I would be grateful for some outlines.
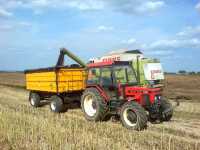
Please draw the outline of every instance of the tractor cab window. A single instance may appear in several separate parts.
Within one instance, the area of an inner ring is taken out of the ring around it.
[[[102,68],[101,73],[101,82],[100,80],[101,85],[106,86],[104,87],[109,87],[113,85],[112,78],[111,68]]]
[[[137,82],[136,77],[133,71],[133,69],[129,66],[118,66],[114,68],[115,75],[116,79],[116,82],[119,83],[124,84],[128,83],[132,84],[130,83],[135,83]]]
[[[136,75],[135,74],[133,70],[133,68],[129,67],[127,67],[126,72],[127,72],[128,82],[131,83],[137,83]]]
[[[88,84],[99,84],[100,74],[100,69],[98,68],[91,68],[90,70],[89,68],[88,75],[88,82],[87,80]]]

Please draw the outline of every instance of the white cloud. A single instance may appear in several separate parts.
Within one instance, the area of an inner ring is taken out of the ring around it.
[[[63,8],[75,8],[81,10],[96,10],[103,9],[104,7],[103,3],[104,4],[102,0],[83,0],[85,1],[79,0],[14,0],[10,1],[5,1],[1,2],[0,0],[0,3],[6,7],[11,8],[16,8],[20,7],[25,8],[39,9],[44,8],[52,8],[56,9]]]
[[[187,27],[182,31],[176,34],[180,37],[187,37],[200,36],[200,26],[196,26],[198,27]]]
[[[200,26],[195,26],[197,27],[187,27],[185,28],[181,31],[176,34],[172,37],[168,39],[160,40],[152,42],[149,46],[150,49],[166,49],[187,48],[200,48]]]
[[[106,26],[102,25],[97,27],[97,31],[111,31],[115,29],[111,26]]]
[[[31,23],[27,22],[20,22],[17,24],[21,27],[31,27],[33,25]]]
[[[11,30],[25,29],[29,28],[33,25],[31,23],[27,22],[23,21],[25,22],[12,22],[8,21],[10,22],[2,22],[0,25],[0,31],[2,32],[13,31]]]
[[[73,1],[69,1],[67,5],[70,7],[75,8],[82,10],[100,10],[104,8],[104,3],[102,1],[92,0],[85,0],[84,2],[80,0],[77,0]]]
[[[155,56],[153,55],[160,56],[168,56],[173,54],[175,52],[172,50],[154,50],[150,51],[145,52],[147,53],[145,54],[150,55]]]
[[[196,9],[200,11],[200,1],[195,7]]]
[[[169,49],[184,48],[200,48],[200,39],[196,38],[191,38],[193,39],[178,39],[166,40],[162,40],[156,41],[149,45],[149,48],[152,49]]]
[[[13,26],[12,25],[8,25],[2,24],[4,25],[0,25],[0,31],[9,31],[13,29]]]
[[[165,6],[165,2],[163,1],[146,1],[148,2],[143,3],[138,7],[136,7],[136,10],[141,13],[155,12],[156,11]]]
[[[116,0],[111,0],[109,1],[103,0],[106,1],[108,5],[109,4],[110,7],[117,11],[119,11],[130,14],[146,14],[148,15],[153,13],[159,10],[166,5],[164,1],[152,0]]]
[[[34,6],[45,7],[49,5],[50,4],[48,0],[33,0],[35,1],[31,1],[31,4]]]
[[[12,13],[2,8],[0,8],[0,17],[9,17],[13,15]]]
[[[154,40],[151,42],[143,42],[139,41],[134,38],[131,38],[127,40],[124,40],[120,43],[124,44],[121,46],[130,48],[135,47],[133,48],[144,50],[147,55],[151,55],[153,56],[155,55],[163,57],[170,56],[176,52],[174,51],[188,50],[197,50],[197,52],[200,48],[200,26],[195,26],[197,27],[187,27],[185,28],[181,31],[176,34],[172,35],[172,36],[165,39]]]
[[[122,43],[124,44],[128,44],[128,45],[136,43],[137,40],[135,38],[131,38],[127,40],[123,40]]]
[[[109,0],[60,0],[9,0],[11,1],[4,0],[0,0],[0,4],[2,7],[9,8],[20,8],[18,7],[25,8],[29,8],[33,10],[33,12],[43,9],[43,11],[48,8],[59,9],[66,9],[70,8],[77,9],[82,11],[95,10],[109,10],[126,13],[133,14],[150,14],[160,9],[165,6],[165,2],[160,0]]]
[[[200,48],[200,39],[194,38],[192,40],[191,38],[188,42],[188,44],[192,46],[193,47],[195,47]]]
[[[171,40],[159,40],[154,42],[149,45],[149,46],[151,49],[158,48],[165,48],[170,47],[175,48],[179,46],[180,45],[180,41],[179,41],[175,39]]]

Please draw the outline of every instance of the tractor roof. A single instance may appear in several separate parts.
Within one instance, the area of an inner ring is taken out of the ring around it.
[[[139,54],[143,54],[140,50],[136,49],[137,50],[133,50],[125,51],[124,53]]]
[[[90,63],[86,66],[90,68],[97,67],[111,66],[116,65],[128,65],[131,63],[128,61],[107,61],[109,62],[104,62]]]
[[[138,49],[133,50],[119,49],[121,50],[112,51],[109,53],[108,54],[108,55],[119,54],[123,54],[127,53],[132,54],[144,54]]]

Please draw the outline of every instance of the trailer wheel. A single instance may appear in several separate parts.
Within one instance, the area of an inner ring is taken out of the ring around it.
[[[86,119],[90,121],[103,121],[104,117],[105,118],[107,110],[108,110],[106,102],[104,100],[100,94],[97,90],[98,89],[93,88],[89,88],[85,90],[81,98],[81,106],[82,110],[84,113]]]
[[[122,107],[120,112],[120,116],[123,127],[124,126],[129,129],[131,129],[139,131],[145,129],[147,126],[147,115],[143,107],[141,106],[137,103],[132,101],[133,102],[126,102]]]
[[[50,108],[52,112],[58,113],[66,111],[66,108],[64,104],[63,99],[58,96],[52,96],[50,99],[51,103],[50,101]]]
[[[161,118],[160,117],[161,121],[170,121],[173,115],[173,108],[171,103],[166,99],[161,99],[161,105],[160,106]]]
[[[34,107],[40,107],[41,105],[41,101],[40,103],[41,100],[40,95],[38,93],[34,92],[30,92],[29,96],[29,100],[30,104]]]

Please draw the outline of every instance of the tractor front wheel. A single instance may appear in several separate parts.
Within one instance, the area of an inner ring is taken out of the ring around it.
[[[161,105],[160,106],[161,118],[160,117],[161,121],[170,121],[173,115],[173,108],[171,103],[166,99],[161,99]]]
[[[139,131],[145,129],[147,126],[147,115],[143,107],[141,106],[137,103],[132,101],[133,102],[127,102],[123,105],[121,109],[120,114],[121,121],[123,125],[124,126],[129,129],[137,130]]]
[[[84,113],[86,119],[90,121],[103,121],[104,117],[105,118],[107,110],[108,110],[107,105],[104,100],[102,96],[100,94],[96,88],[89,88],[85,90],[81,98],[81,106],[82,110]]]

